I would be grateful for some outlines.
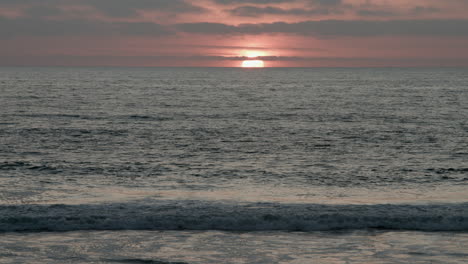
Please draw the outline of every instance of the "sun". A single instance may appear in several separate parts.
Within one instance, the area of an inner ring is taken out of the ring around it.
[[[242,62],[242,66],[240,67],[247,68],[263,68],[264,66],[264,61],[260,60],[246,60]]]
[[[240,56],[242,56],[244,60],[242,61],[241,66],[243,68],[264,68],[265,66],[265,62],[261,59],[264,57],[268,55],[265,51],[257,50],[243,50]]]

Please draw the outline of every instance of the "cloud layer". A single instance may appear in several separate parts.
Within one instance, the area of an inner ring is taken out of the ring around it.
[[[417,57],[421,61],[455,61],[455,54],[468,54],[467,42],[468,38],[468,0],[435,1],[431,0],[411,1],[405,0],[386,1],[381,0],[164,0],[0,0],[0,39],[5,43],[0,55],[2,61],[28,61],[23,55],[42,57],[41,61],[47,62],[47,56],[63,56],[76,59],[83,53],[94,51],[103,62],[110,58],[128,56],[136,59],[146,57],[159,61],[191,61],[202,66],[217,61],[228,61],[235,62],[246,59],[246,53],[261,50],[262,59],[276,63],[287,62],[290,67],[296,62],[302,66],[308,61],[332,59],[348,65],[353,58],[360,58],[361,62],[379,60],[383,62],[395,61],[394,56],[398,55],[397,61],[408,61]],[[367,43],[368,48],[361,48],[355,43]],[[93,42],[93,48],[78,49]],[[429,42],[439,45],[426,47]],[[92,64],[100,64],[94,60]]]
[[[190,23],[177,25],[177,28],[185,32],[195,33],[212,34],[266,34],[277,33],[319,36],[348,36],[363,37],[392,35],[395,36],[468,36],[468,20],[390,20],[386,21],[374,20],[322,20],[318,21],[308,21],[293,23],[277,22],[273,23],[243,24],[236,26],[218,23]]]

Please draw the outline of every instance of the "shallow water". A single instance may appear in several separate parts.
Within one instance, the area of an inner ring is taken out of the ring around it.
[[[60,263],[72,248],[94,243],[97,251],[81,250],[75,262],[101,262],[156,263],[160,261],[196,263],[312,263],[370,263],[421,262],[458,263],[468,252],[462,249],[468,229],[468,92],[468,68],[388,69],[298,69],[94,68],[0,68],[0,233],[0,247],[7,246],[10,251],[0,252],[0,260],[8,263],[16,259],[18,263],[44,258],[43,263]],[[165,248],[183,256],[158,254],[138,256],[115,239],[122,237],[147,250],[169,243]],[[192,249],[205,246],[202,237],[211,242],[201,252]],[[49,241],[50,249],[35,241]],[[109,245],[114,249],[102,249],[101,245]],[[150,240],[154,236],[161,237],[161,241]]]
[[[468,233],[422,232],[393,232],[371,231],[337,232],[258,232],[238,233],[214,231],[195,232],[191,231],[122,231],[116,232],[102,231],[98,232],[36,233],[19,234],[9,233],[2,236],[2,245],[3,251],[0,256],[0,263],[115,263],[266,263],[322,263],[326,264],[351,263],[466,263],[467,254]]]

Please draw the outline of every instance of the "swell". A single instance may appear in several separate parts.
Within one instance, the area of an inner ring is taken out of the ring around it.
[[[35,231],[115,230],[212,230],[235,231],[271,231],[275,230],[292,231],[321,231],[332,230],[365,229],[415,230],[426,231],[468,231],[468,203],[454,204],[422,205],[337,205],[301,204],[253,203],[244,204],[203,202],[199,201],[167,201],[150,204],[132,203],[87,205],[30,205],[0,206],[0,232]]]

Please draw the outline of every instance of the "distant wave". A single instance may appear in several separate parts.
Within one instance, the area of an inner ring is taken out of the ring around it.
[[[168,201],[155,204],[130,203],[120,204],[80,205],[18,205],[0,206],[0,232],[35,231],[111,230],[213,230],[236,231],[266,231],[270,230],[299,231],[316,231],[358,229],[381,229],[404,230],[437,231],[468,231],[468,203],[456,204],[422,205],[342,205],[251,203],[247,204],[221,203],[194,201]]]

